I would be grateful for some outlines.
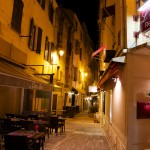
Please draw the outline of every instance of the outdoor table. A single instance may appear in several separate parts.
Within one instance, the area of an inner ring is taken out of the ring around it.
[[[42,150],[44,150],[44,144],[45,132],[38,132],[23,130],[17,130],[19,131],[15,131],[8,134],[9,135],[16,136],[20,135],[18,136],[28,136],[26,137],[30,140],[34,140],[32,141],[36,140],[34,141],[38,140],[38,142],[42,144]]]

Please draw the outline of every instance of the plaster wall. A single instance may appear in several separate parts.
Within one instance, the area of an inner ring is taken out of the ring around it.
[[[128,93],[126,98],[127,102],[127,106],[128,124],[128,137],[127,135],[128,141],[128,150],[138,150],[149,149],[150,147],[150,131],[149,129],[150,119],[137,119],[136,113],[137,107],[137,101],[141,101],[148,102],[150,101],[150,97],[146,96],[145,92],[150,90],[150,56],[143,55],[129,54],[128,57],[128,64],[127,68],[128,78],[128,86],[127,93]]]
[[[118,137],[122,142],[123,143],[125,144],[126,142],[126,109],[125,111],[126,105],[125,92],[125,88],[126,84],[124,84],[125,77],[121,74],[119,74],[119,77],[118,77],[115,85],[113,89],[113,93],[112,96],[113,94],[112,107],[112,127]],[[122,72],[124,72],[124,66],[122,69]]]
[[[5,116],[5,113],[14,113],[18,114],[20,112],[20,108],[21,94],[21,89],[17,88],[8,87],[2,86],[0,86],[0,116],[3,117]]]

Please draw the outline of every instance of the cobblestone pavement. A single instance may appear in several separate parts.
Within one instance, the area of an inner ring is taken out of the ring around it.
[[[60,135],[59,133],[58,135],[54,134],[50,135],[50,139],[46,138],[46,140],[44,144],[45,146],[44,150],[111,150],[111,149],[104,134],[102,129],[100,127],[99,123],[94,123],[94,118],[90,116],[89,115],[87,112],[83,112],[78,114],[73,118],[66,118],[66,132]]]

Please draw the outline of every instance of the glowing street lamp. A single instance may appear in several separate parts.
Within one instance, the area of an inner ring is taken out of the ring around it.
[[[64,51],[63,50],[59,50],[59,55],[62,56],[64,55]]]
[[[86,78],[88,75],[88,73],[85,72],[84,75]]]

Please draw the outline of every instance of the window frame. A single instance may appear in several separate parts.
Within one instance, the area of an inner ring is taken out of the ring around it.
[[[24,4],[23,4],[22,0],[15,0],[14,2],[12,16],[11,22],[11,26],[14,30],[20,34],[21,33],[21,29],[22,17]]]
[[[42,29],[36,25],[35,26],[34,20],[35,19],[31,18],[30,27],[29,36],[29,40],[28,44],[29,50],[30,48],[33,52],[34,51],[39,54],[41,53],[41,49],[42,39]]]

